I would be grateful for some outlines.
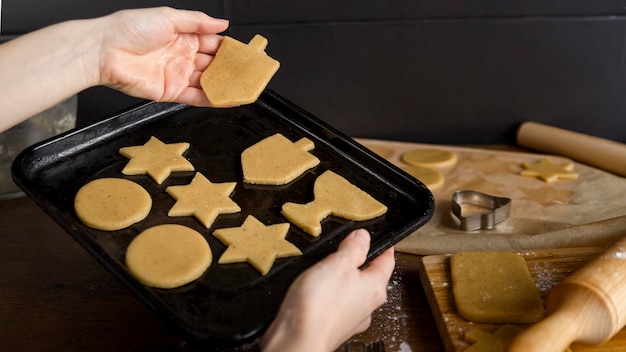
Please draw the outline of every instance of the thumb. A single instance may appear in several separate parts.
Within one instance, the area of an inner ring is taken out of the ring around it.
[[[351,264],[355,267],[359,267],[365,262],[370,246],[371,237],[368,231],[364,229],[357,229],[350,233],[340,244],[337,252],[349,259]]]

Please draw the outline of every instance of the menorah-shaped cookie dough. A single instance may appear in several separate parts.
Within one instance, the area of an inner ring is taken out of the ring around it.
[[[373,219],[386,213],[387,207],[368,194],[349,182],[341,176],[331,171],[326,171],[316,179],[314,186],[314,200],[308,204],[285,203],[282,207],[282,214],[291,222],[311,235],[316,237],[320,235],[322,228],[321,221],[328,216],[332,215],[350,220],[359,221]]]

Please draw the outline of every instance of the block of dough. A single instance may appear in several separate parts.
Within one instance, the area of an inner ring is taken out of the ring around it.
[[[451,278],[453,295],[457,310],[460,316],[469,321],[485,323],[532,323],[542,319],[544,312],[543,303],[523,257],[511,252],[459,252],[452,255],[450,259]]]
[[[432,168],[445,168],[453,166],[457,163],[458,159],[456,153],[442,149],[434,148],[419,148],[402,153],[401,160],[407,164],[413,166]]]
[[[289,183],[306,171],[319,164],[320,160],[309,152],[314,149],[314,143],[307,138],[302,138],[296,142],[292,142],[281,134],[277,133],[258,142],[244,150],[241,155],[241,159],[244,182],[252,184],[277,185],[281,185]]]
[[[212,61],[202,74],[200,80],[201,86],[212,107],[231,107],[251,103],[257,100],[260,95],[280,66],[278,61],[268,56],[264,51],[268,43],[267,39],[257,33],[247,45],[229,36],[225,36]]]
[[[568,180],[574,180],[578,178],[578,174],[574,170],[574,163],[556,164],[550,159],[546,158],[534,163],[523,162],[522,165],[524,169],[519,174],[523,176],[536,177],[546,182],[553,182],[559,179]]]
[[[309,234],[316,237],[320,235],[322,230],[321,221],[329,215],[333,215],[342,218],[357,221],[369,220],[380,216],[386,213],[387,207],[362,190],[334,172],[328,170],[317,178],[314,185],[314,200],[308,204],[285,203],[282,207],[282,214],[291,222]]]
[[[297,247],[285,239],[290,227],[289,223],[281,223],[266,226],[254,217],[249,215],[240,227],[226,228],[217,229],[212,234],[228,247],[218,260],[218,263],[223,264],[242,262],[247,262],[251,265],[263,275],[266,275],[272,267],[276,258],[281,258],[301,255],[302,253]]]
[[[168,186],[165,191],[177,201],[169,211],[168,215],[173,217],[182,216],[193,216],[197,219],[207,228],[211,226],[219,214],[237,213],[242,209],[229,197],[235,188],[237,182],[213,183],[200,173],[197,173],[189,185]]]
[[[75,197],[74,202],[75,211],[79,219],[88,226],[97,229],[108,231],[120,230],[130,226],[144,219],[150,212],[152,205],[152,199],[148,192],[141,186],[129,180],[118,178],[102,178],[91,181],[80,188]]]
[[[431,168],[412,166],[402,167],[403,170],[423,183],[427,187],[431,190],[435,190],[441,187],[444,183],[444,177],[442,173],[437,170]]]
[[[126,264],[129,272],[142,283],[148,286],[167,289],[179,287],[198,279],[208,268],[212,261],[212,253],[209,245],[205,238],[198,232],[185,226],[176,224],[165,224],[148,228],[131,241],[126,253]]]
[[[130,159],[122,171],[123,175],[130,175],[147,174],[160,184],[174,171],[194,171],[193,165],[182,155],[189,147],[189,143],[177,143],[165,144],[157,138],[153,136],[144,145],[124,147],[119,150],[120,154]]]

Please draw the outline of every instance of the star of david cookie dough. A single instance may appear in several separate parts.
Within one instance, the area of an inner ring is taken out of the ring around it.
[[[276,258],[281,258],[301,255],[302,253],[297,247],[285,239],[290,226],[288,223],[282,223],[266,226],[253,216],[248,216],[245,220],[241,227],[217,229],[212,234],[228,247],[217,262],[223,264],[242,262],[247,262],[251,265],[263,275],[267,274],[273,265]]]
[[[558,179],[571,180],[577,179],[578,175],[577,173],[573,172],[574,167],[574,163],[558,164],[554,163],[551,159],[542,159],[541,161],[533,163],[524,162],[522,165],[525,169],[521,171],[520,175],[532,177],[537,177],[546,182],[553,182]]]
[[[120,154],[130,159],[122,171],[123,174],[130,175],[147,174],[160,184],[174,171],[194,171],[193,165],[185,158],[181,155],[189,148],[189,143],[178,143],[166,144],[155,137],[151,137],[149,141],[143,145],[124,147],[119,150]]]
[[[176,202],[167,215],[174,217],[181,216],[193,216],[201,222],[206,228],[210,227],[218,215],[238,212],[242,209],[230,198],[237,182],[213,183],[200,173],[197,173],[189,185],[171,186],[166,188],[166,192],[176,200]]]

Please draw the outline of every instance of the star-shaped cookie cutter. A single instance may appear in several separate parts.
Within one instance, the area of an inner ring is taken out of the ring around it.
[[[458,190],[452,196],[452,212],[461,222],[461,230],[466,231],[470,231],[482,229],[491,229],[497,224],[507,219],[510,216],[511,198],[499,197],[471,190]],[[463,206],[474,206],[480,208],[481,211],[468,216],[464,216],[462,210]]]

